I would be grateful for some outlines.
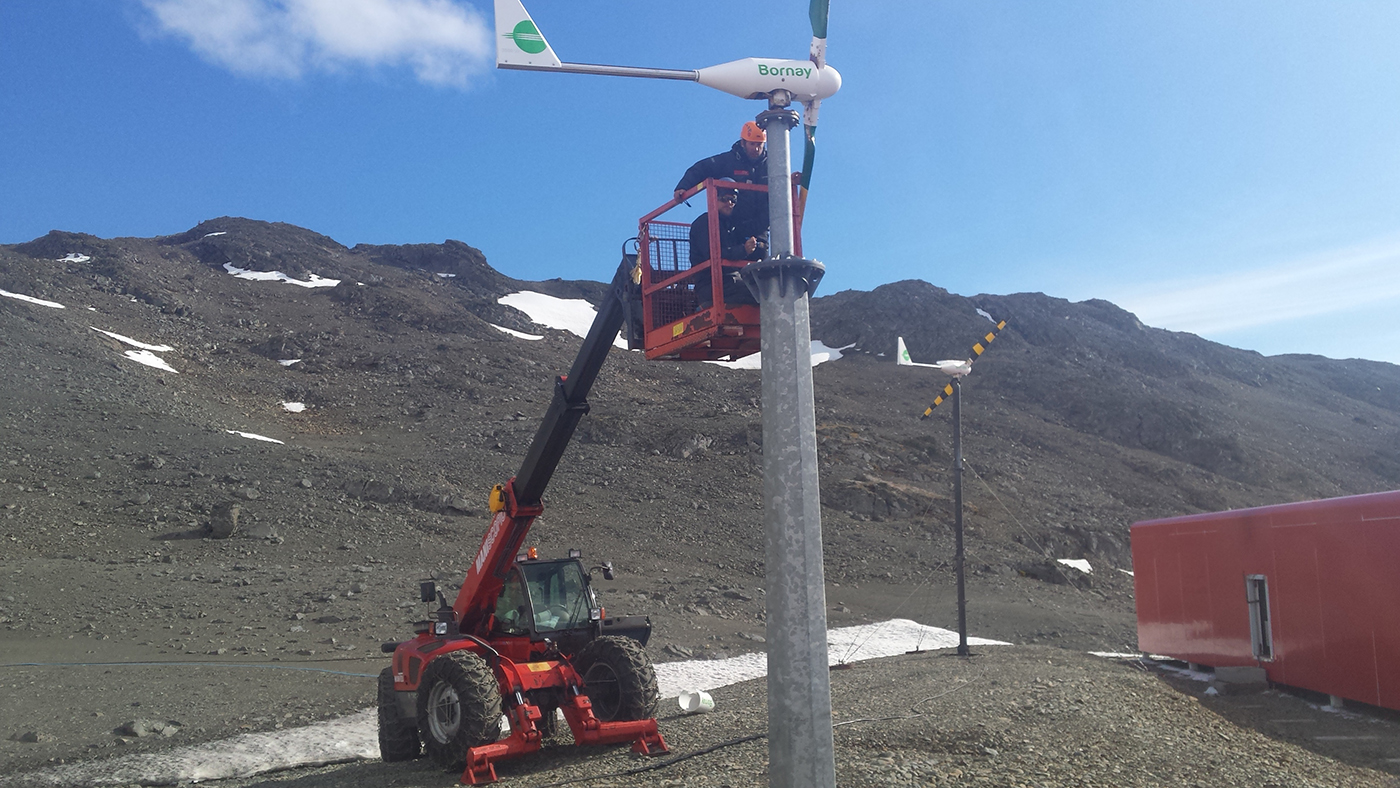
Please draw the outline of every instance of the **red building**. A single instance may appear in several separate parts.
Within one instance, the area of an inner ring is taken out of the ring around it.
[[[1270,681],[1393,709],[1400,709],[1400,515],[1400,491],[1138,522],[1131,529],[1140,650],[1215,667],[1246,666],[1264,668]]]

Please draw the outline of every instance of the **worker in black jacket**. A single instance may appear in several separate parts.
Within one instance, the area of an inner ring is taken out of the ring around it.
[[[763,237],[750,234],[736,219],[736,205],[739,199],[738,190],[720,188],[716,194],[720,248],[720,258],[728,260],[760,260],[767,254],[767,244]],[[692,266],[703,264],[711,258],[709,226],[710,216],[708,212],[696,218],[691,225],[689,233],[689,258]]]
[[[752,120],[742,126],[740,138],[728,151],[696,162],[685,173],[675,187],[673,197],[678,203],[684,193],[708,178],[726,178],[737,182],[767,185],[768,169],[766,150],[766,132]],[[749,234],[759,238],[767,234],[769,221],[767,193],[742,190],[734,212],[738,223],[746,227]]]
[[[716,195],[717,213],[715,220],[718,227],[721,260],[763,260],[768,250],[764,237],[752,235],[736,221],[736,204],[739,199],[739,190],[719,188]],[[707,211],[692,222],[689,233],[689,257],[692,267],[709,262],[711,257],[710,234],[710,215]],[[722,271],[724,302],[730,305],[755,303],[752,295],[738,279],[736,271]],[[708,308],[712,302],[711,274],[709,268],[697,273],[694,284],[701,308]]]

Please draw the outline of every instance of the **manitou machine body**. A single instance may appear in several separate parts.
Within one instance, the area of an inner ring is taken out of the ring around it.
[[[734,359],[758,350],[757,306],[726,303],[722,274],[748,262],[721,260],[716,243],[714,256],[691,267],[684,237],[656,243],[657,216],[678,205],[674,200],[641,220],[637,254],[626,254],[568,375],[556,378],[553,399],[516,475],[491,491],[492,519],[452,604],[428,581],[420,590],[423,601],[439,604],[432,620],[418,622],[414,639],[383,645],[393,663],[380,674],[378,688],[379,744],[385,761],[407,760],[425,753],[446,768],[464,764],[463,784],[495,781],[494,761],[538,750],[557,724],[556,710],[561,712],[577,744],[633,743],[634,751],[653,755],[667,750],[654,718],[658,697],[654,668],[644,649],[652,627],[647,616],[607,617],[591,586],[595,569],[611,580],[611,564],[588,567],[576,549],[560,560],[540,560],[533,549],[522,552],[530,526],[543,511],[542,496],[581,418],[589,411],[587,395],[619,331],[624,329],[629,345],[659,359]],[[509,722],[509,736],[501,738],[503,713]]]

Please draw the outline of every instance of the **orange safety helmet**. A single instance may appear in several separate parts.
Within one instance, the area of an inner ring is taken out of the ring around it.
[[[755,142],[766,142],[766,132],[753,121],[748,121],[743,126],[741,130],[741,139],[746,141]]]

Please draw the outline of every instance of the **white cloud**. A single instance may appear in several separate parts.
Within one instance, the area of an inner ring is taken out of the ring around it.
[[[1186,282],[1166,282],[1119,292],[1108,297],[1150,325],[1200,334],[1215,334],[1327,314],[1354,313],[1359,307],[1400,298],[1400,240],[1393,239],[1328,252],[1273,267],[1221,275],[1209,279]]]
[[[464,86],[469,76],[484,69],[493,56],[491,30],[475,8],[449,0],[140,0],[161,32],[186,40],[194,51],[209,61],[241,74],[293,78],[313,70],[332,71],[352,66],[409,66],[424,83]]]

